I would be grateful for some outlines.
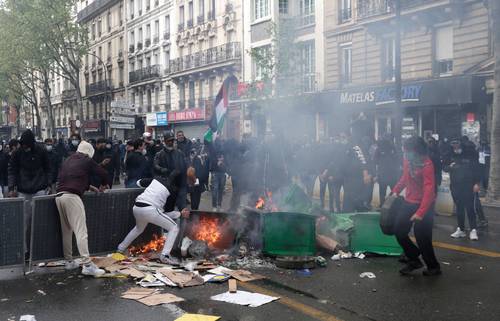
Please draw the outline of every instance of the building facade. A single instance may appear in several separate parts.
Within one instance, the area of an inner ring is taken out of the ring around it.
[[[400,48],[402,85],[401,90],[401,105],[396,108],[396,61],[399,49],[396,44],[397,18],[395,2],[388,0],[341,0],[325,10],[325,20],[329,22],[326,27],[325,64],[325,88],[327,92],[322,95],[322,115],[329,127],[327,131],[330,136],[348,129],[349,125],[360,120],[368,120],[362,134],[377,138],[389,133],[394,133],[395,115],[402,114],[402,136],[414,134],[452,139],[465,134],[477,142],[488,137],[488,121],[491,110],[491,97],[486,90],[485,85],[492,55],[491,42],[487,10],[484,1],[465,0],[461,1],[444,0],[434,1],[425,0],[411,1],[401,1],[400,22],[401,44]]]

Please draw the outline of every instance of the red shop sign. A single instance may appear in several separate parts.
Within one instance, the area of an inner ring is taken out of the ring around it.
[[[205,120],[204,110],[200,108],[195,108],[191,109],[187,109],[182,111],[176,111],[168,112],[168,123],[196,121]]]

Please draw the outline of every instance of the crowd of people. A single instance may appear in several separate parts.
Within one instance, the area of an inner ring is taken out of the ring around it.
[[[371,210],[375,182],[379,187],[379,205],[383,203],[389,193],[399,194],[406,187],[404,214],[399,217],[396,236],[410,261],[407,271],[422,265],[416,262],[415,255],[421,253],[430,271],[439,269],[432,251],[432,223],[433,209],[443,171],[449,173],[451,194],[455,203],[458,225],[457,229],[451,236],[455,238],[466,237],[464,217],[468,218],[470,240],[478,240],[477,227],[488,225],[479,202],[479,192],[487,187],[488,154],[485,148],[477,148],[466,136],[450,141],[444,139],[439,142],[432,137],[425,141],[418,137],[409,138],[403,150],[398,150],[392,137],[388,135],[376,141],[368,137],[343,133],[322,142],[298,141],[287,142],[284,137],[268,134],[263,140],[245,136],[242,141],[218,139],[209,143],[187,138],[182,131],[164,133],[161,140],[155,140],[148,131],[140,138],[122,142],[103,138],[85,141],[76,133],[67,140],[46,139],[43,143],[36,142],[33,132],[26,130],[19,139],[0,144],[0,193],[5,197],[24,197],[29,202],[33,197],[53,193],[57,194],[56,203],[61,217],[65,255],[71,257],[71,232],[77,234],[77,244],[81,254],[87,257],[85,216],[81,195],[87,190],[102,191],[122,182],[126,188],[149,187],[153,194],[143,196],[146,200],[156,193],[163,196],[164,206],[138,201],[134,207],[138,224],[118,250],[123,250],[145,226],[144,222],[155,222],[166,229],[175,231],[176,227],[174,219],[188,214],[188,203],[191,210],[199,209],[202,193],[211,189],[213,211],[221,211],[227,178],[231,177],[232,189],[229,211],[237,211],[245,194],[249,206],[253,206],[259,197],[268,193],[278,193],[297,181],[312,198],[315,183],[319,180],[321,208],[331,212],[359,212]],[[26,239],[29,245],[31,210],[28,205],[25,214]],[[160,209],[166,221],[151,219],[150,205]],[[413,222],[419,250],[407,236]],[[96,266],[87,265],[87,273],[95,274]],[[167,262],[175,261],[166,251],[163,258]],[[325,196],[328,189],[329,203],[325,209]],[[82,215],[68,215],[76,212]]]

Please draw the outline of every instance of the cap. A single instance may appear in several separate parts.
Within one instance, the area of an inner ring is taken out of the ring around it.
[[[77,152],[80,153],[87,155],[90,158],[92,158],[94,154],[94,150],[93,146],[89,143],[85,141],[81,141],[79,145],[78,144]]]
[[[171,140],[175,140],[175,138],[174,134],[170,131],[166,132],[164,134],[164,140],[167,141]]]

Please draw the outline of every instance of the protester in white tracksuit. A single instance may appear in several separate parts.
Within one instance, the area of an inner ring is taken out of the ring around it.
[[[164,246],[161,253],[160,260],[165,263],[170,264],[179,264],[178,260],[170,254],[176,239],[179,232],[179,228],[175,220],[179,219],[181,215],[179,211],[165,212],[163,209],[167,200],[170,195],[168,188],[168,180],[146,179],[142,179],[137,184],[142,187],[147,187],[145,191],[137,197],[133,209],[133,213],[136,220],[136,225],[129,233],[123,241],[118,247],[118,251],[123,253],[138,236],[141,235],[149,223],[151,223],[161,227],[168,232]],[[185,208],[182,212],[182,217],[189,217],[189,211]]]

